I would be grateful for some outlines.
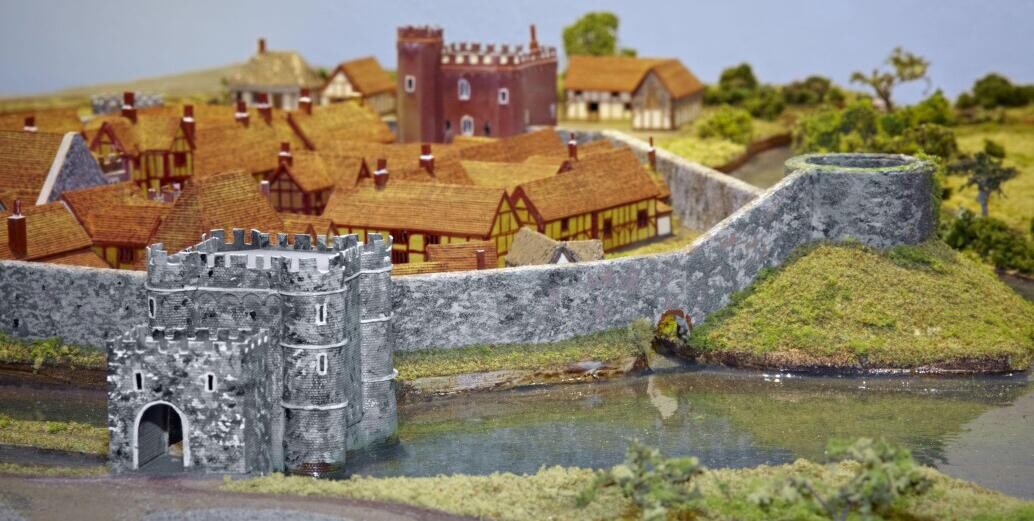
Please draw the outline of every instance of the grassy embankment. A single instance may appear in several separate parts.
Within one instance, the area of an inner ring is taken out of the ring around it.
[[[37,421],[16,419],[0,414],[0,444],[8,444],[91,454],[107,455],[108,449],[108,428],[88,425],[72,421]]]
[[[1022,109],[1013,109],[1006,112],[1006,120],[1002,123],[991,122],[968,125],[960,125],[954,128],[960,150],[972,154],[983,149],[985,140],[989,139],[1004,146],[1007,154],[1004,164],[1018,168],[1018,176],[1003,184],[1004,198],[996,194],[991,197],[989,205],[989,216],[1003,220],[1011,227],[1025,233],[1029,232],[1034,214],[1034,106]],[[975,187],[961,188],[965,180],[958,176],[949,176],[947,181],[953,192],[944,204],[945,209],[952,210],[959,207],[965,207],[979,214],[980,209],[977,201]]]
[[[1004,286],[990,269],[955,252],[942,243],[932,241],[919,246],[902,246],[882,253],[856,245],[818,245],[805,249],[779,270],[764,275],[723,310],[711,316],[695,330],[690,342],[707,358],[745,366],[867,368],[915,368],[932,365],[950,369],[1002,370],[1028,368],[1034,355],[1034,306]]]
[[[55,477],[78,478],[107,476],[109,472],[107,467],[102,465],[79,467],[72,467],[41,465],[27,465],[8,463],[0,463],[0,475],[15,475],[31,477]]]
[[[585,508],[576,507],[576,496],[589,485],[596,473],[589,469],[553,467],[543,469],[532,475],[498,473],[487,476],[456,475],[421,478],[382,478],[356,477],[343,481],[329,481],[274,475],[246,480],[224,482],[222,489],[236,492],[330,496],[403,503],[481,518],[510,521],[554,519],[638,519],[634,507],[612,488],[605,490]],[[831,467],[800,460],[792,464],[772,467],[762,466],[749,469],[731,469],[711,470],[694,480],[704,497],[704,513],[692,518],[700,521],[717,520],[822,519],[798,506],[762,510],[748,498],[775,481],[791,475],[836,483],[845,482],[853,469],[849,463]],[[899,519],[925,520],[984,520],[1029,519],[1034,513],[1034,504],[1006,496],[972,484],[950,478],[932,469],[924,469],[924,473],[934,481],[933,489],[918,498],[900,500],[896,507],[906,514]]]
[[[718,107],[704,107],[699,117],[691,123],[683,127],[679,131],[661,136],[656,140],[657,145],[689,160],[713,167],[717,167],[727,163],[746,152],[746,145],[720,138],[702,138],[697,135],[697,125],[715,111]],[[789,108],[773,122],[755,118],[752,123],[753,129],[752,141],[758,141],[790,132],[798,119],[807,109]]]

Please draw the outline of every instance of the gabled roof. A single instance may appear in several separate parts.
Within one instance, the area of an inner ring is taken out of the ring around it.
[[[219,228],[229,230],[233,228],[254,229],[269,231],[283,229],[283,221],[264,195],[259,191],[259,187],[253,176],[246,172],[238,170],[216,174],[202,179],[196,179],[186,187],[168,215],[160,225],[153,241],[163,243],[167,251],[177,252],[198,242],[202,233]]]
[[[490,142],[465,146],[459,150],[460,157],[465,160],[506,162],[521,162],[534,155],[566,155],[566,147],[554,130],[550,128],[517,135]]]
[[[462,164],[475,186],[499,188],[505,188],[510,194],[519,185],[526,182],[549,177],[555,175],[561,160],[547,162],[527,162],[513,163],[474,161],[463,161]]]
[[[391,179],[383,189],[377,189],[371,180],[363,180],[357,187],[350,190],[336,190],[322,215],[331,219],[336,225],[378,230],[402,230],[419,231],[443,235],[485,237],[489,235],[501,204],[505,204],[505,192],[500,189],[433,183],[415,183]]]
[[[261,87],[292,86],[317,88],[324,83],[322,79],[296,51],[267,51],[254,55],[227,79],[228,85],[231,89],[238,87]]]
[[[242,169],[252,173],[259,173],[271,171],[277,167],[280,143],[289,142],[293,151],[305,150],[305,144],[288,124],[280,112],[274,111],[269,123],[263,120],[256,111],[250,110],[248,124],[237,123],[231,115],[227,118],[198,120],[195,132],[194,169],[194,176],[199,178],[230,170]]]
[[[342,62],[330,75],[324,89],[339,72],[344,74],[354,89],[365,96],[369,96],[384,92],[393,92],[396,88],[395,82],[373,56]]]
[[[316,150],[333,148],[334,144],[343,141],[364,141],[386,143],[394,142],[395,136],[377,113],[371,109],[350,101],[322,106],[313,107],[311,115],[299,110],[287,115],[288,121],[295,130],[309,139]]]
[[[23,205],[23,214],[26,220],[27,244],[27,255],[23,260],[39,260],[58,255],[82,250],[91,246],[91,239],[70,211],[60,201],[38,206]],[[0,229],[0,259],[14,259],[9,247],[7,220],[11,212],[0,213],[0,219],[4,224]]]
[[[83,124],[78,115],[77,108],[55,108],[53,109],[42,109],[12,112],[0,114],[0,130],[23,130],[25,118],[31,116],[35,118],[35,125],[38,131],[63,134],[69,132],[80,132],[83,128]]]
[[[477,250],[485,250],[485,268],[494,268],[498,266],[498,254],[496,246],[493,241],[470,241],[462,243],[437,244],[427,245],[427,258],[429,262],[438,262],[444,265],[443,271],[464,271],[478,269],[477,262]]]
[[[704,90],[703,84],[677,59],[659,59],[616,56],[570,56],[564,79],[564,88],[568,90],[623,92],[632,93],[638,88],[648,73],[655,72],[672,97],[676,99]]]
[[[282,212],[280,214],[283,221],[284,232],[293,234],[298,233],[314,233],[318,235],[325,234],[332,231],[332,221],[325,217],[311,215]]]
[[[602,242],[598,240],[557,241],[528,227],[520,228],[505,259],[506,266],[518,266],[548,264],[557,263],[562,255],[568,258],[569,262],[581,262],[595,260],[602,260],[604,256]]]
[[[336,185],[335,177],[344,177],[344,173],[337,175],[331,172],[332,167],[321,155],[311,152],[300,151],[292,154],[292,160],[290,164],[284,163],[280,164],[269,179],[272,183],[281,175],[288,175],[303,192],[312,192],[331,189]]]
[[[345,157],[361,158],[370,173],[374,170],[378,159],[385,159],[392,179],[399,179],[415,182],[436,182],[469,185],[474,184],[458,159],[457,148],[450,145],[434,144],[432,150],[435,163],[433,176],[420,166],[421,145],[417,143],[405,144],[346,141],[340,141],[320,151]]]
[[[581,159],[574,164],[573,170],[522,184],[513,193],[514,198],[523,196],[529,200],[533,211],[545,221],[550,221],[658,197],[659,191],[654,181],[646,172],[632,151],[625,147],[614,151],[594,154]]]
[[[25,207],[36,202],[58,154],[65,135],[53,133],[17,131],[0,131],[0,190],[8,193],[8,198],[21,198]],[[5,205],[10,208],[11,201],[5,201]]]
[[[138,113],[136,123],[120,115],[110,115],[97,118],[88,122],[84,131],[88,141],[91,146],[99,133],[107,128],[122,146],[127,154],[134,156],[146,151],[167,150],[171,148],[176,137],[181,128],[181,116],[173,116],[162,114],[154,114],[142,115]]]
[[[161,221],[171,210],[173,204],[150,200],[142,196],[139,188],[133,182],[124,182],[62,193],[62,198],[90,236],[94,244],[110,244],[132,246],[147,246],[154,235]]]

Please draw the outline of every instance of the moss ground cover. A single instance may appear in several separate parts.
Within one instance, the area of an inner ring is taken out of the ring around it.
[[[759,279],[724,310],[711,316],[692,333],[691,344],[706,356],[737,354],[755,362],[765,359],[772,365],[912,368],[929,364],[967,363],[976,360],[1005,360],[1009,367],[1017,369],[1029,367],[1034,350],[1034,305],[1005,287],[989,269],[966,258],[934,240],[919,246],[902,246],[883,253],[855,245],[823,245],[807,248],[782,268]]]
[[[639,513],[613,488],[601,490],[596,499],[583,508],[577,506],[577,496],[590,485],[597,473],[588,469],[553,467],[543,469],[532,475],[498,473],[486,476],[455,475],[420,478],[374,478],[358,476],[344,481],[323,481],[300,477],[285,477],[279,474],[246,480],[224,482],[222,489],[235,492],[347,497],[409,504],[487,519],[520,521],[555,519],[637,519]],[[830,467],[802,460],[789,465],[743,469],[709,470],[694,480],[703,495],[703,512],[693,518],[700,520],[804,520],[823,519],[799,506],[781,506],[765,511],[749,498],[775,481],[793,475],[834,483],[846,481],[853,470],[850,462]],[[1034,510],[1032,504],[984,489],[978,486],[949,478],[932,469],[924,468],[923,473],[934,481],[933,489],[918,498],[909,498],[896,505],[907,516],[901,519],[935,520],[998,519],[1023,519]]]
[[[74,368],[97,369],[104,369],[106,365],[106,356],[104,352],[99,350],[64,344],[57,339],[52,339],[37,341],[25,341],[9,337],[0,333],[0,363],[29,364],[38,370],[45,366],[61,366]]]
[[[10,463],[0,463],[0,474],[16,475],[32,477],[96,477],[108,475],[108,468],[102,465],[83,467],[70,467],[43,465],[26,465]]]
[[[108,451],[108,432],[106,427],[98,427],[71,421],[38,421],[14,419],[5,415],[0,415],[0,444],[9,444],[84,453],[106,455]]]
[[[607,361],[625,357],[642,355],[652,339],[652,328],[648,322],[638,321],[628,327],[605,331],[548,344],[512,344],[478,345],[446,350],[436,349],[413,351],[396,351],[394,360],[400,379],[405,380],[434,376],[441,376],[502,370],[535,369],[588,360]]]

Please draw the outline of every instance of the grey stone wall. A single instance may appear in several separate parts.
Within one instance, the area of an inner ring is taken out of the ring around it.
[[[661,148],[656,148],[656,163],[658,173],[664,177],[672,194],[672,206],[686,228],[698,230],[707,230],[762,193],[761,189],[713,169],[685,159]],[[618,145],[630,148],[642,162],[647,163],[649,143],[618,131],[607,130],[595,132],[558,129],[565,142],[572,131],[579,143],[606,139]]]

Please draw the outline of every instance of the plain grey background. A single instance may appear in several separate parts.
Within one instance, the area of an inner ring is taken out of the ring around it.
[[[870,70],[881,63],[896,44],[930,58],[933,84],[954,97],[986,72],[998,71],[1020,82],[1034,83],[1034,0],[967,1],[959,0],[740,0],[706,1],[526,0],[500,1],[462,0],[411,1],[393,0],[337,1],[297,0],[0,0],[0,95],[41,93],[66,87],[127,80],[243,62],[254,50],[257,36],[266,36],[270,48],[299,50],[313,66],[332,66],[343,60],[373,54],[388,68],[395,68],[395,27],[407,24],[436,24],[445,28],[446,41],[480,41],[488,43],[525,43],[529,23],[537,23],[541,42],[561,47],[561,29],[589,10],[609,10],[619,14],[621,45],[637,49],[641,56],[673,56],[679,58],[705,82],[714,82],[724,67],[748,60],[762,81],[782,83],[817,72],[845,85],[852,70]],[[919,84],[901,89],[900,101],[916,101],[925,88]]]

